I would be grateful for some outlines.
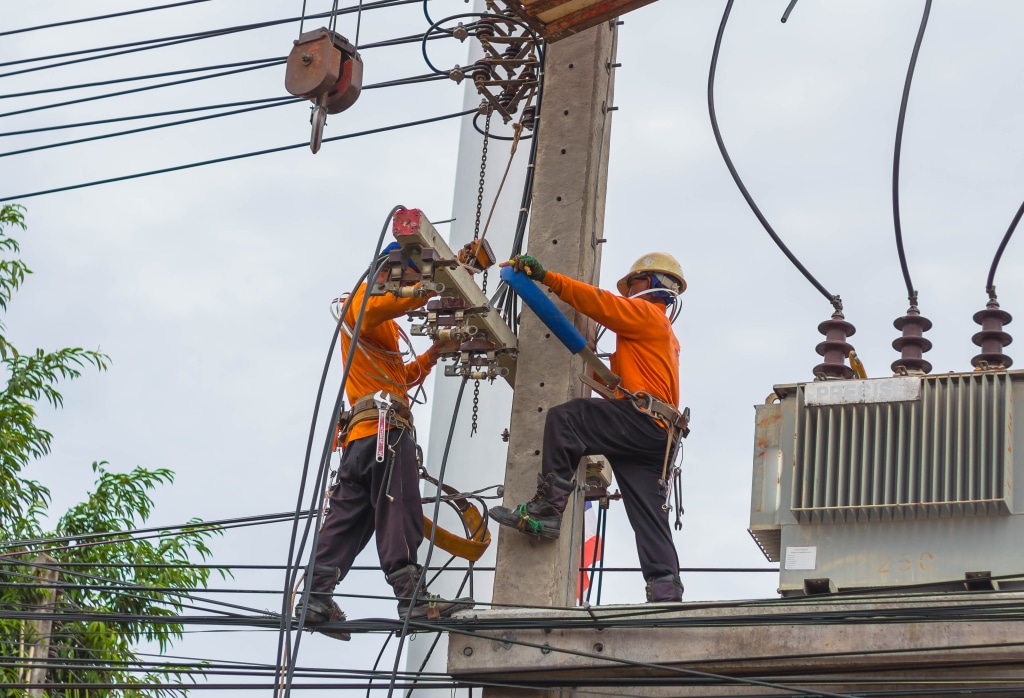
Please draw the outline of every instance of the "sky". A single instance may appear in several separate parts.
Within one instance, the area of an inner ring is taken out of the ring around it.
[[[111,357],[111,370],[66,385],[63,411],[42,410],[41,422],[55,434],[52,453],[27,471],[53,490],[55,512],[79,500],[92,482],[91,461],[107,460],[115,470],[166,467],[177,472],[174,485],[155,492],[154,525],[294,510],[315,394],[333,327],[329,306],[364,270],[387,212],[396,204],[421,208],[435,221],[449,219],[476,173],[456,175],[461,136],[471,129],[456,119],[326,144],[315,157],[305,148],[37,197],[34,192],[308,141],[308,105],[296,104],[148,132],[10,156],[8,152],[162,120],[16,136],[11,131],[284,95],[282,66],[172,87],[10,115],[134,85],[71,89],[71,85],[284,55],[299,31],[296,23],[17,76],[0,66],[0,201],[25,204],[28,232],[18,234],[24,260],[34,271],[3,320],[16,347],[96,347]],[[682,399],[693,411],[683,466],[685,528],[674,535],[682,564],[691,567],[770,567],[748,535],[754,409],[778,384],[812,380],[821,323],[833,309],[775,247],[735,187],[712,135],[707,106],[708,67],[725,0],[664,0],[626,15],[619,37],[601,285],[609,289],[639,255],[658,248],[678,257],[689,283],[678,322]],[[725,143],[752,197],[795,255],[843,305],[857,332],[851,339],[872,378],[891,375],[895,319],[908,309],[893,233],[892,174],[897,115],[924,0],[800,1],[785,25],[779,21],[787,2],[737,0],[725,34],[716,82],[716,109]],[[909,268],[934,347],[926,356],[938,372],[971,370],[973,314],[986,306],[985,281],[994,252],[1024,196],[1024,124],[1019,117],[1024,6],[1009,0],[935,0],[914,78],[903,140],[899,200]],[[0,63],[79,49],[296,16],[301,3],[264,0],[211,0],[186,7],[0,37]],[[451,80],[366,91],[348,112],[329,118],[325,138],[457,112],[473,101]],[[289,532],[281,526],[233,530],[214,542],[213,563],[284,564]],[[190,633],[174,650],[184,656],[273,662],[275,633]],[[134,8],[135,2],[39,0],[5,5],[0,31]],[[775,597],[775,574],[683,574],[687,601]],[[366,84],[427,73],[418,44],[364,50]],[[420,3],[364,13],[359,43],[415,34],[427,28]],[[368,667],[380,646],[377,635],[346,647],[319,636],[304,639],[303,664]],[[995,279],[1001,307],[1015,315],[1024,291],[1019,243],[1011,240]],[[272,591],[245,597],[245,605],[278,610],[280,573],[243,573],[212,586]],[[610,512],[607,565],[635,566],[636,552],[622,510]],[[636,572],[607,578],[602,602],[638,603],[644,584]],[[451,40],[431,42],[430,59],[438,66],[466,65],[468,46]],[[388,591],[380,572],[354,572],[344,591],[377,596]],[[391,617],[393,601],[351,601],[352,617]],[[460,0],[429,0],[433,18],[468,11]],[[471,448],[501,454],[497,430],[490,430]],[[420,433],[437,440],[429,409],[419,408]],[[482,400],[504,405],[500,387],[484,386]],[[515,225],[511,214],[495,219],[496,236]],[[492,143],[490,162],[503,164],[508,150]],[[352,39],[356,20],[347,14],[338,29]],[[329,3],[308,1],[307,12],[329,10]],[[375,565],[372,545],[356,564]],[[465,481],[465,489],[496,483]]]

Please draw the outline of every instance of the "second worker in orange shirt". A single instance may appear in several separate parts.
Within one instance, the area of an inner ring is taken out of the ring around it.
[[[678,575],[679,565],[665,504],[667,483],[662,481],[668,435],[664,425],[637,409],[629,396],[620,392],[619,399],[577,398],[549,409],[545,421],[542,468],[534,498],[514,508],[493,506],[489,513],[494,520],[529,534],[552,538],[559,537],[562,516],[573,489],[571,481],[583,456],[603,454],[612,466],[635,537],[642,571],[647,584],[647,600],[653,602],[681,601],[683,588]],[[544,269],[536,259],[522,255],[515,260],[516,270],[526,270],[533,279],[549,287],[560,299],[616,334],[616,350],[611,356],[610,367],[630,393],[644,392],[676,408],[679,403],[679,344],[666,311],[687,286],[678,262],[666,253],[650,253],[640,258],[617,284],[621,296]]]

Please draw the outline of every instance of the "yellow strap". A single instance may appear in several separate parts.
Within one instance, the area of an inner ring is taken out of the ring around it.
[[[474,505],[468,505],[466,509],[459,511],[468,531],[476,531],[472,538],[464,538],[438,526],[434,541],[435,545],[449,553],[472,562],[478,561],[490,545],[491,537],[481,513]],[[425,535],[428,539],[431,535],[434,525],[430,519],[424,516],[424,529]]]

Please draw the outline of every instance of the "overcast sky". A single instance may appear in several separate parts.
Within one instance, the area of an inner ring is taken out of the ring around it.
[[[328,303],[350,287],[368,261],[385,214],[397,203],[424,209],[435,221],[452,215],[461,122],[455,120],[327,144],[316,157],[304,149],[21,200],[32,192],[308,141],[308,107],[298,104],[172,128],[2,158],[0,199],[27,205],[22,258],[35,271],[3,320],[16,347],[97,347],[112,357],[111,371],[66,386],[63,411],[42,410],[42,423],[55,434],[53,453],[28,471],[52,489],[57,512],[79,499],[92,480],[89,462],[107,459],[115,470],[167,467],[178,473],[175,485],[157,491],[156,524],[292,510],[315,393],[332,329]],[[609,289],[638,255],[659,248],[679,258],[689,283],[680,320],[682,400],[694,413],[684,461],[685,527],[675,538],[684,567],[769,567],[747,533],[754,410],[776,384],[810,380],[830,306],[774,246],[739,194],[714,143],[707,110],[707,71],[725,0],[664,0],[628,15],[620,33],[602,284]],[[900,98],[924,0],[803,0],[783,25],[784,1],[738,0],[727,29],[718,70],[717,110],[725,142],[750,192],[786,243],[831,293],[841,295],[857,334],[851,339],[872,378],[891,374],[893,322],[908,305],[894,244],[891,187],[893,149]],[[935,348],[927,356],[938,372],[971,370],[973,313],[985,307],[985,278],[997,245],[1024,196],[1019,86],[1024,68],[1024,6],[1010,0],[935,0],[913,84],[903,146],[900,207],[911,273]],[[12,150],[134,127],[151,121],[10,137],[10,131],[283,95],[283,67],[17,115],[6,113],[133,87],[135,83],[14,98],[20,92],[284,55],[299,29],[293,24],[11,77],[1,74],[27,66],[0,67],[0,156]],[[183,8],[0,38],[0,62],[298,15],[301,2],[214,0]],[[326,137],[460,111],[464,88],[443,82],[366,91],[352,109],[329,120]],[[214,543],[215,563],[281,564],[286,560],[287,530],[279,526],[229,532]],[[133,8],[136,2],[6,1],[0,31]],[[175,650],[184,655],[273,662],[274,633],[191,634]],[[774,597],[774,574],[684,574],[687,601]],[[366,84],[426,73],[418,44],[365,51]],[[419,4],[365,13],[360,43],[423,32],[427,25]],[[302,664],[368,667],[381,635],[354,650],[321,637],[306,640]],[[1017,315],[1024,288],[1019,244],[1011,241],[995,281],[1003,309]],[[608,565],[636,565],[632,537],[621,508],[610,513]],[[638,574],[607,583],[603,602],[640,602],[644,585]],[[430,57],[438,67],[466,63],[466,44],[433,42]],[[380,573],[355,573],[344,591],[380,595],[386,590]],[[280,575],[241,574],[223,587],[279,589]],[[393,602],[378,602],[348,603],[350,617],[392,616]],[[460,0],[430,0],[434,18],[467,10]],[[280,599],[270,593],[236,602],[277,611]],[[345,16],[338,30],[353,38],[355,17]],[[327,10],[330,3],[309,1],[309,12]],[[376,564],[372,546],[358,564]],[[508,152],[492,145],[492,164]]]

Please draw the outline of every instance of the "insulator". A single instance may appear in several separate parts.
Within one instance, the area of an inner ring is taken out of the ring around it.
[[[480,19],[477,23],[476,35],[478,39],[482,37],[491,37],[495,35],[495,30],[496,20],[486,17]]]
[[[524,128],[528,130],[533,130],[536,122],[536,107],[532,105],[524,109],[521,122]]]
[[[502,56],[506,59],[513,60],[517,58],[521,49],[521,44],[515,43],[509,44]]]
[[[850,323],[845,321],[843,313],[837,309],[830,319],[819,324],[818,331],[825,336],[825,340],[816,345],[816,352],[823,357],[823,363],[814,367],[813,372],[817,379],[825,380],[834,379],[850,379],[854,377],[854,371],[845,364],[845,359],[853,348],[846,340],[856,332],[855,327]]]
[[[971,358],[971,364],[978,370],[1004,370],[1009,368],[1013,362],[1011,358],[1003,353],[1003,349],[1012,342],[1012,337],[1007,333],[1003,331],[1003,326],[1009,324],[1012,320],[1012,316],[1007,312],[1000,309],[998,301],[994,297],[989,300],[985,309],[974,314],[973,318],[975,322],[981,326],[982,330],[972,336],[972,341],[981,348],[981,353]]]
[[[478,83],[479,82],[486,81],[491,79],[492,73],[490,64],[483,60],[480,60],[473,64],[471,75],[474,81]]]
[[[510,107],[517,94],[517,89],[510,87],[502,91],[497,98],[498,103],[511,114],[515,113],[516,109]]]
[[[902,336],[892,342],[893,348],[901,352],[901,358],[895,361],[890,365],[895,374],[907,373],[920,375],[930,373],[932,366],[927,360],[923,359],[923,353],[929,351],[932,347],[932,343],[927,339],[923,337],[923,333],[932,327],[931,321],[920,315],[917,305],[911,305],[905,316],[896,319],[893,324],[895,328],[902,331]]]

